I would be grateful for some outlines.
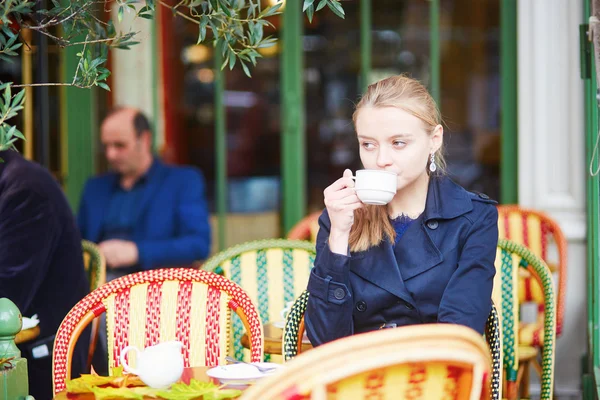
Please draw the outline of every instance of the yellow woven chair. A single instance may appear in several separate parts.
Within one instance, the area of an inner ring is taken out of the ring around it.
[[[503,205],[498,207],[499,217],[498,221],[500,238],[505,238],[529,248],[532,253],[543,260],[550,269],[558,278],[556,294],[556,337],[560,337],[562,332],[564,315],[567,273],[567,243],[562,231],[556,221],[544,213],[536,210],[523,208],[515,205]],[[528,273],[521,271],[518,284],[519,303],[532,302],[538,305],[539,311],[537,321],[533,323],[521,324],[519,331],[520,344],[538,348],[542,347],[544,339],[544,317],[543,313],[544,295],[542,287]],[[556,245],[557,259],[553,259],[549,250],[551,243]]]
[[[522,382],[527,364],[519,364],[520,353],[524,351],[530,351],[530,347],[521,347],[518,336],[519,318],[519,302],[517,289],[519,273],[519,269],[526,269],[531,276],[538,282],[543,289],[544,295],[544,332],[545,338],[542,353],[542,375],[541,400],[552,400],[553,390],[555,347],[555,330],[556,322],[554,288],[551,273],[546,264],[526,247],[506,239],[500,239],[497,248],[496,264],[497,272],[494,282],[493,295],[493,301],[501,311],[499,315],[502,328],[502,347],[506,384],[503,392],[509,400],[516,399],[520,388],[523,395],[527,396],[529,382]]]
[[[322,212],[323,211],[319,211],[310,214],[298,222],[290,231],[287,236],[288,239],[293,240],[306,240],[311,242],[316,243],[316,240],[319,228],[318,220]]]
[[[315,254],[315,248],[313,243],[304,241],[281,239],[270,239],[249,242],[229,248],[215,255],[206,261],[202,269],[222,274],[243,288],[257,307],[263,323],[281,321],[280,312],[288,302],[292,302],[306,289],[310,272],[314,264]],[[239,320],[234,317],[232,335],[232,352],[235,358],[240,360],[248,358],[248,351],[243,348],[240,341],[243,334],[243,328]],[[266,354],[265,361],[282,362],[281,357]]]
[[[423,399],[432,400],[452,398],[462,400],[489,399],[490,393],[491,358],[485,340],[476,331],[464,326],[445,324],[428,324],[381,330],[347,337],[321,346],[301,354],[286,364],[286,368],[274,376],[266,378],[247,390],[242,397],[243,400],[340,399],[348,400],[361,399]]]
[[[286,362],[290,361],[301,353],[303,338],[305,330],[304,317],[310,292],[304,291],[291,308],[287,317],[282,338],[283,354]],[[501,359],[501,336],[499,318],[496,308],[492,304],[492,309],[487,321],[485,331],[485,338],[489,348],[492,360],[492,365],[490,388],[490,400],[497,400],[501,399],[502,366]]]
[[[90,322],[106,311],[107,318],[109,368],[118,366],[120,351],[126,346],[131,345],[142,348],[166,341],[177,340],[183,343],[184,366],[212,366],[225,363],[225,357],[228,353],[232,310],[239,316],[248,334],[251,348],[251,361],[259,362],[263,355],[263,331],[259,316],[252,302],[240,287],[224,277],[207,271],[184,268],[166,268],[130,274],[109,282],[92,292],[74,306],[62,322],[57,332],[53,352],[53,371],[54,393],[64,390],[66,380],[70,379],[71,359],[75,345],[81,333]],[[135,367],[135,353],[130,353],[128,362]]]
[[[82,240],[82,249],[84,261],[84,267],[87,273],[88,279],[90,283],[90,292],[95,290],[106,282],[106,260],[96,244],[90,241]],[[91,365],[94,352],[96,348],[100,325],[99,320],[95,319],[92,323],[89,349],[88,351],[87,370],[89,370]]]

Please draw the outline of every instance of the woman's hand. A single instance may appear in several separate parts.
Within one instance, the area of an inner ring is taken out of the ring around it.
[[[331,227],[329,241],[330,250],[335,253],[347,255],[348,242],[350,231],[354,221],[354,210],[360,208],[364,205],[357,197],[354,187],[354,182],[352,178],[352,172],[347,168],[342,177],[324,190],[324,201],[331,223]]]

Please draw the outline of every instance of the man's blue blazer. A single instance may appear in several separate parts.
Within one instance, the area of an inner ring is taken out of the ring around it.
[[[142,270],[173,266],[189,266],[192,262],[206,259],[210,251],[211,233],[206,199],[204,178],[198,169],[190,167],[168,166],[156,159],[147,176],[148,180],[144,189],[144,194],[136,210],[133,240],[137,244],[139,255],[139,265]],[[115,172],[89,179],[84,189],[78,215],[78,224],[83,238],[97,243],[101,240],[103,222],[107,212],[111,196],[118,187],[120,177]]]

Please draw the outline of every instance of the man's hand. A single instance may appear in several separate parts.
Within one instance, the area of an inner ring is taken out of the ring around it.
[[[102,241],[99,245],[100,250],[106,258],[107,265],[112,268],[121,268],[133,266],[138,262],[138,248],[134,242],[115,239]]]

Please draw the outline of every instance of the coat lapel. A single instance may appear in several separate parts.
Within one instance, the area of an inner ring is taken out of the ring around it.
[[[424,222],[423,218],[418,218],[411,226],[410,228],[399,241],[394,248],[394,253],[400,267],[400,273],[405,281],[440,264],[443,260],[443,255],[434,242],[429,234],[428,229]]]
[[[363,254],[355,254],[351,263],[351,270],[361,277],[415,306],[416,305],[406,286],[406,281],[438,265],[443,262],[443,255],[433,239],[430,230],[438,229],[439,223],[431,223],[443,220],[452,219],[471,211],[473,207],[468,193],[462,188],[446,177],[433,177],[430,181],[425,209],[421,217],[414,221],[395,246],[386,241],[379,246],[370,249]]]
[[[368,281],[376,285],[400,298],[414,306],[415,304],[405,285],[397,263],[393,248],[389,242],[383,242],[380,246],[371,249],[365,253],[364,257],[358,256],[354,256],[355,259],[351,261],[351,271]]]

